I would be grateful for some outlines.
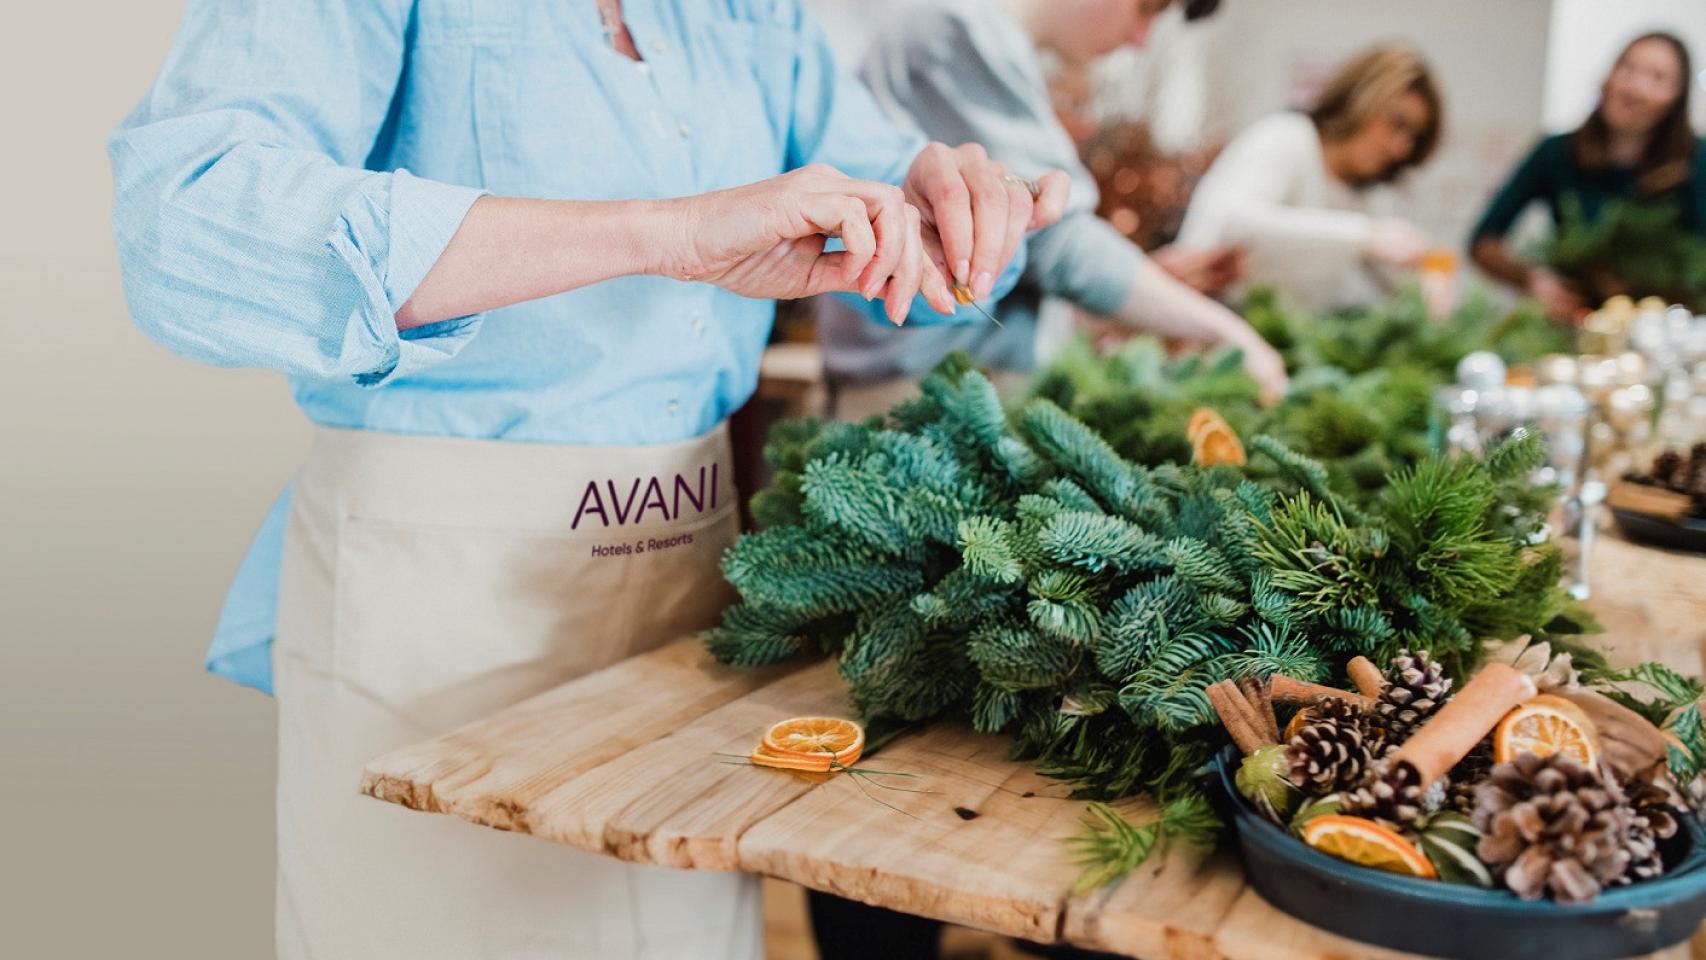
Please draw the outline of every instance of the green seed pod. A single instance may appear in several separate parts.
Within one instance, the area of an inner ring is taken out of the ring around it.
[[[1291,833],[1301,837],[1303,829],[1309,821],[1321,816],[1339,813],[1343,805],[1344,797],[1343,793],[1332,793],[1309,801],[1298,808],[1290,820],[1288,828]]]
[[[1443,881],[1487,888],[1494,886],[1494,879],[1491,871],[1475,852],[1481,833],[1466,816],[1452,811],[1443,811],[1430,816],[1422,827],[1419,845]]]
[[[1286,823],[1304,796],[1289,779],[1290,764],[1283,745],[1274,744],[1260,749],[1244,758],[1235,776],[1235,783],[1240,793],[1268,818],[1276,823]]]

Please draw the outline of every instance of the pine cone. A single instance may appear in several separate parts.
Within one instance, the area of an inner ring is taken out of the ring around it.
[[[1684,460],[1680,454],[1666,450],[1657,456],[1652,464],[1651,479],[1656,485],[1666,488],[1680,490],[1683,477]]]
[[[1675,835],[1679,827],[1671,795],[1663,788],[1648,780],[1637,780],[1624,786],[1634,813],[1631,830],[1631,849],[1634,859],[1626,879],[1630,882],[1654,878],[1662,874],[1664,870],[1661,844]]]
[[[1354,703],[1336,697],[1321,697],[1306,708],[1310,711],[1310,718],[1287,745],[1286,755],[1291,767],[1292,779],[1307,794],[1318,796],[1353,787],[1361,782],[1383,748],[1369,714]]]
[[[1490,736],[1481,741],[1449,771],[1446,802],[1450,808],[1466,815],[1472,814],[1475,804],[1475,791],[1480,782],[1487,777],[1494,765],[1492,740]]]
[[[1606,886],[1625,882],[1633,866],[1651,855],[1637,824],[1635,812],[1613,778],[1601,769],[1588,768],[1563,753],[1543,758],[1526,753],[1511,762],[1497,765],[1478,789],[1473,820],[1484,835],[1477,847],[1478,856],[1501,875],[1507,887],[1527,901],[1549,893],[1559,902],[1582,902],[1593,899]]]
[[[1386,730],[1388,740],[1395,744],[1400,743],[1420,724],[1443,704],[1452,684],[1451,679],[1444,676],[1443,667],[1430,659],[1428,652],[1402,650],[1392,660],[1386,674],[1387,683],[1375,704],[1375,710],[1381,726]]]
[[[1394,765],[1378,764],[1362,785],[1347,794],[1342,810],[1346,813],[1386,821],[1405,828],[1414,827],[1423,814],[1438,809],[1446,800],[1446,789],[1444,780],[1437,781],[1424,790],[1418,770],[1407,762]]]

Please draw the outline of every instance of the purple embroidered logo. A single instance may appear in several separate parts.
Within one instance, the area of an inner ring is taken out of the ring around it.
[[[670,496],[666,497],[664,485],[657,475],[646,478],[635,477],[623,496],[614,480],[604,480],[602,491],[598,480],[588,482],[570,529],[578,529],[580,522],[589,516],[596,515],[606,529],[612,525],[620,526],[642,523],[649,510],[655,509],[661,520],[668,521],[681,519],[686,505],[699,513],[716,508],[718,499],[719,464],[698,468],[696,487],[687,477],[677,472],[670,487]]]

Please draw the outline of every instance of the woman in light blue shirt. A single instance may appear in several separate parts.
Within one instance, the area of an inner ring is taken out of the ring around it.
[[[895,130],[833,62],[821,35],[791,0],[510,0],[194,0],[157,84],[113,135],[115,229],[131,311],[142,330],[178,353],[212,364],[277,368],[319,431],[307,465],[265,522],[229,594],[208,664],[216,671],[278,694],[280,717],[278,947],[280,957],[756,957],[760,951],[754,886],[728,876],[647,870],[397,810],[356,796],[363,762],[711,622],[725,596],[714,564],[736,531],[724,419],[752,393],[776,298],[841,291],[894,323],[954,312],[949,283],[999,297],[1022,267],[1022,233],[1060,216],[1067,183],[1060,173],[1020,182],[974,146],[927,145]]]

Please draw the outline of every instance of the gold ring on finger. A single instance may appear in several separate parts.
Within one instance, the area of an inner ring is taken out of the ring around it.
[[[1033,200],[1037,199],[1040,195],[1040,186],[1035,179],[1021,177],[1009,174],[1002,177],[1003,182],[1024,187],[1030,194]]]

